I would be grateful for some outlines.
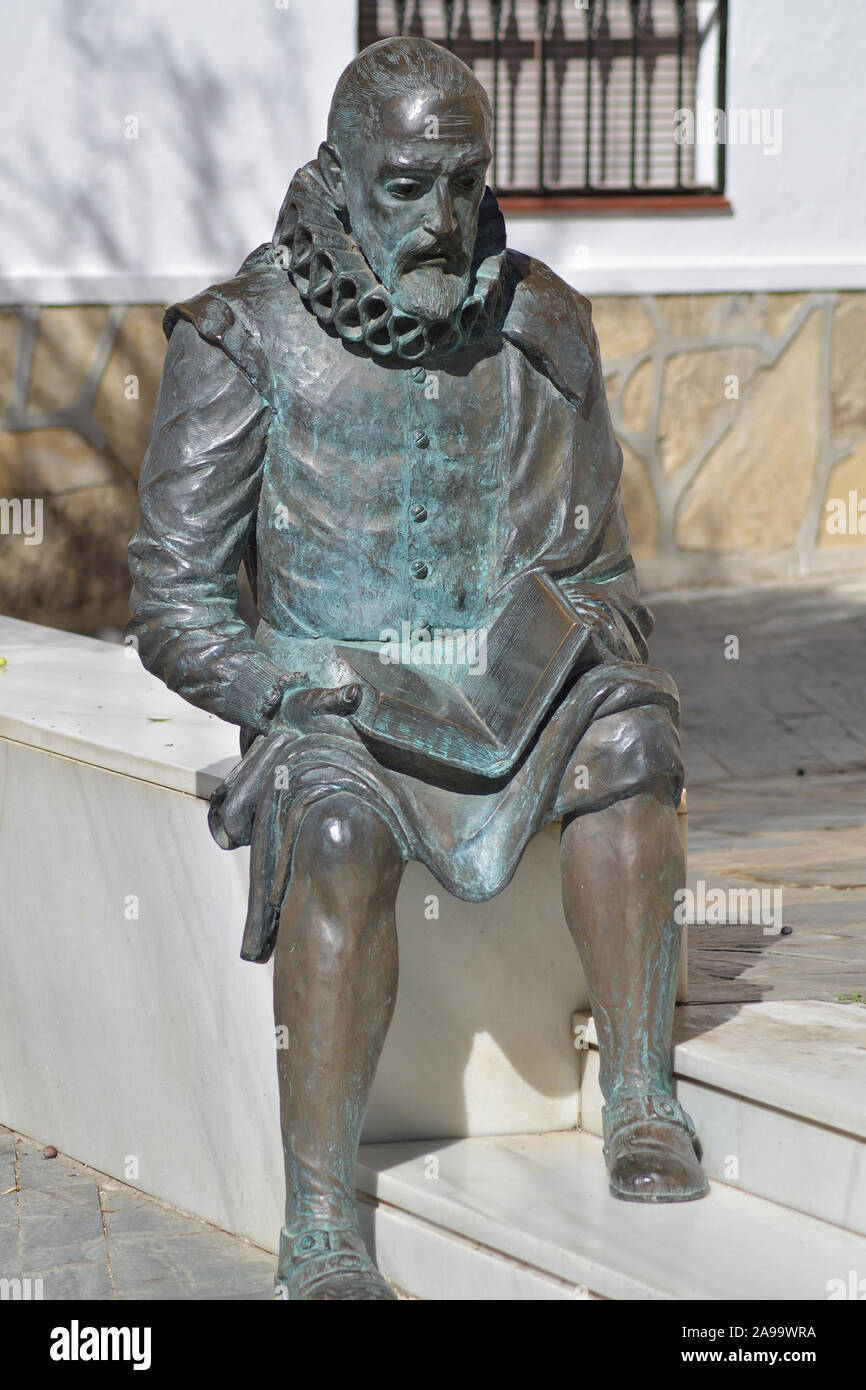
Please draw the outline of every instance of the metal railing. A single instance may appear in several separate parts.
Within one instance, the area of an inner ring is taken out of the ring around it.
[[[677,112],[703,107],[725,111],[727,0],[358,0],[358,48],[394,34],[422,35],[445,45],[472,67],[489,93],[494,111],[493,186],[498,194],[539,198],[723,194],[725,178],[725,144],[702,146],[676,140]]]

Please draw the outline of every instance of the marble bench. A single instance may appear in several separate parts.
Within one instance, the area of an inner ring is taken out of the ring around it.
[[[157,1197],[272,1249],[281,1223],[283,1194],[269,966],[244,964],[238,955],[246,900],[248,851],[222,852],[208,836],[204,800],[237,758],[236,730],[183,702],[145,672],[131,649],[9,619],[0,623],[0,865],[3,972],[0,990],[0,1121]],[[468,905],[450,897],[419,864],[408,865],[398,903],[402,988],[364,1128],[366,1143],[573,1130],[578,1116],[578,1069],[571,1015],[588,1007],[585,981],[561,914],[557,826],[535,837],[510,888],[486,904]]]

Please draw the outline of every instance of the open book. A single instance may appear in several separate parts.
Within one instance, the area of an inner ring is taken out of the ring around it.
[[[496,778],[509,771],[521,755],[575,664],[589,636],[586,626],[571,611],[562,595],[545,575],[533,572],[518,580],[508,602],[486,634],[485,660],[469,662],[453,684],[412,661],[384,661],[378,651],[335,645],[335,651],[358,678],[363,693],[358,707],[349,717],[356,729],[380,742],[468,772]],[[474,644],[476,656],[483,648],[483,642]]]

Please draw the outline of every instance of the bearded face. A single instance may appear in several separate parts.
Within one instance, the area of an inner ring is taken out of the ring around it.
[[[432,325],[453,317],[469,294],[473,251],[490,152],[487,136],[487,114],[473,97],[444,98],[433,92],[396,96],[361,126],[360,138],[341,157],[343,195],[351,229],[369,265],[388,290],[397,309]]]
[[[390,293],[397,309],[417,317],[422,321],[439,322],[453,317],[468,296],[471,276],[471,253],[458,238],[435,238],[422,228],[407,235],[393,250],[385,275],[380,276]]]

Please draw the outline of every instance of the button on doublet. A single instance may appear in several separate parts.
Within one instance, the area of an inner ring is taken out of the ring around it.
[[[426,507],[420,503],[414,503],[410,509],[410,515],[413,521],[417,523],[422,523],[426,521],[428,516]]]
[[[426,430],[422,429],[416,429],[413,434],[413,443],[419,448],[427,448],[430,442],[430,437]]]
[[[428,566],[421,560],[416,560],[411,563],[410,569],[413,576],[419,579],[425,579],[429,573]]]

